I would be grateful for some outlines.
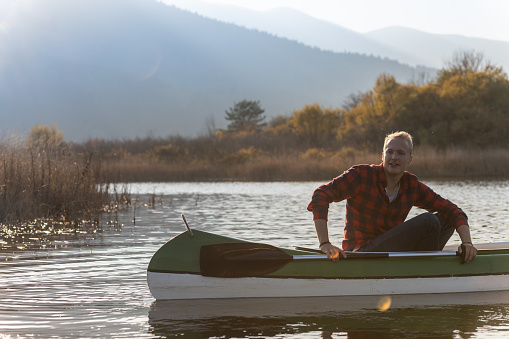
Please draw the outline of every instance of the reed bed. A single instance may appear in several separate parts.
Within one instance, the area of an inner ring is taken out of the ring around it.
[[[411,171],[422,177],[443,178],[458,178],[501,179],[505,179],[509,178],[509,149],[495,149],[473,150],[450,149],[438,152],[428,148],[423,148],[416,151],[414,156],[414,160],[410,168]]]
[[[91,154],[77,154],[70,152],[66,144],[40,146],[34,145],[29,146],[26,141],[14,136],[3,137],[0,143],[0,224],[18,224],[29,221],[40,220],[52,220],[74,225],[95,219],[99,211],[109,204],[110,198],[107,185],[99,185],[99,179],[102,175],[100,163],[96,162]]]
[[[114,171],[118,173],[118,178],[125,182],[143,182],[218,181],[319,181],[328,180],[340,174],[354,164],[381,164],[381,153],[367,153],[350,150],[343,150],[335,153],[316,150],[309,150],[303,153],[296,153],[274,156],[264,154],[255,156],[238,162],[227,162],[193,158],[191,154],[186,158],[171,162],[153,161],[141,156],[133,156],[123,159],[108,162],[108,166]],[[509,150],[503,149],[477,150],[477,151],[456,149],[439,151],[424,147],[414,149],[413,161],[408,170],[422,178],[487,179],[499,178],[504,179],[509,178]]]

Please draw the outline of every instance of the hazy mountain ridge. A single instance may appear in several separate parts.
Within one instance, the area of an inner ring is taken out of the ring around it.
[[[282,8],[266,11],[254,11],[230,5],[211,4],[200,0],[170,0],[178,6],[191,10],[205,16],[270,33],[298,41],[310,46],[341,53],[348,52],[377,56],[397,60],[412,66],[423,65],[427,67],[442,68],[445,62],[450,60],[454,52],[461,50],[475,50],[484,54],[487,59],[509,72],[509,42],[467,37],[458,35],[444,35],[421,32],[417,30],[403,27],[389,27],[366,33],[359,33],[329,22],[317,19],[293,9],[287,8]]]
[[[498,66],[502,66],[507,73],[509,70],[509,42],[477,38],[468,37],[457,35],[445,35],[431,34],[408,28],[402,27],[389,27],[382,29],[366,33],[365,35],[379,42],[396,50],[401,50],[403,45],[405,51],[412,51],[412,55],[420,55],[427,61],[423,64],[429,67],[439,68],[444,67],[444,63],[450,61],[454,53],[460,50],[474,50],[483,54],[486,60]]]
[[[320,20],[293,9],[287,8],[281,8],[265,11],[255,11],[235,6],[219,4],[212,4],[198,0],[171,0],[177,7],[185,9],[203,16],[219,20],[226,23],[231,23],[243,27],[269,33],[280,37],[298,41],[309,46],[340,53],[349,52],[389,58],[413,65],[424,64],[420,59],[403,52],[395,50],[365,35],[327,21]]]
[[[348,53],[339,54],[308,47],[300,43],[209,19],[159,3],[142,0],[82,1],[48,0],[32,3],[35,7],[16,13],[20,19],[10,31],[0,36],[0,118],[1,129],[28,131],[35,123],[44,124],[55,123],[64,130],[66,139],[79,140],[90,137],[115,138],[131,138],[152,132],[157,135],[193,135],[204,130],[206,118],[214,117],[219,127],[223,125],[224,111],[242,99],[259,100],[269,117],[281,114],[288,114],[306,104],[317,103],[326,106],[339,106],[348,94],[371,89],[377,76],[384,72],[393,74],[401,81],[407,81],[418,71],[394,61]]]

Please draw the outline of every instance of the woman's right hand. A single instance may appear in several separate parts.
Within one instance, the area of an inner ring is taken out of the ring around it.
[[[339,257],[340,254],[344,257],[342,258],[347,258],[347,256],[345,252],[341,249],[339,247],[335,246],[330,243],[325,243],[320,246],[320,250],[328,256],[328,258],[332,259],[334,261],[338,261]]]

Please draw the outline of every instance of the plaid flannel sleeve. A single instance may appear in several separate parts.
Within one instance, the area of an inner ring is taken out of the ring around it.
[[[348,198],[355,194],[356,190],[360,189],[361,178],[360,169],[357,167],[352,167],[341,175],[335,178],[327,184],[322,185],[315,190],[311,197],[311,201],[308,205],[307,210],[313,212],[313,220],[318,219],[323,219],[328,220],[328,212],[330,203],[334,202],[338,202]]]
[[[418,203],[415,205],[431,212],[436,212],[449,220],[455,228],[457,228],[464,224],[468,225],[468,218],[466,214],[455,204],[436,193],[430,188],[426,185],[422,183],[419,183],[419,196]]]

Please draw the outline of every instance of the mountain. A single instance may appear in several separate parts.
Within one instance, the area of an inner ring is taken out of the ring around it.
[[[449,61],[457,51],[472,50],[482,53],[486,60],[502,68],[509,73],[509,42],[477,38],[468,37],[457,35],[443,35],[426,33],[416,30],[403,27],[388,27],[386,28],[366,33],[365,36],[396,51],[406,52],[416,57],[421,56],[422,60],[421,64],[429,67],[442,68]],[[390,58],[390,55],[385,55]]]
[[[208,3],[200,0],[170,0],[170,2],[179,8],[185,9],[206,17],[271,34],[280,37],[300,42],[308,46],[319,48],[323,50],[341,53],[346,52],[378,56],[394,60],[414,66],[425,64],[425,60],[417,56],[409,54],[398,47],[394,48],[365,35],[333,23],[318,19],[293,9],[283,7],[271,10],[261,11],[252,10],[230,5]]]
[[[509,71],[509,42],[467,37],[458,35],[444,35],[427,33],[403,27],[389,27],[366,33],[359,33],[345,28],[339,25],[315,18],[290,8],[281,8],[265,11],[255,11],[229,5],[212,4],[199,0],[166,0],[180,8],[184,8],[204,16],[245,27],[258,30],[300,42],[313,47],[340,53],[347,52],[378,56],[394,60],[413,66],[421,65],[439,69],[443,67],[445,63],[451,60],[455,52],[463,50],[473,50],[483,53],[485,59]]]
[[[11,0],[11,5],[1,5],[8,10],[0,14],[4,29],[0,31],[0,129],[26,132],[36,124],[55,124],[64,131],[64,139],[79,141],[89,138],[133,138],[147,135],[160,136],[176,135],[193,136],[206,130],[206,122],[213,119],[218,127],[224,127],[225,111],[242,99],[259,100],[269,118],[278,115],[287,115],[307,104],[317,103],[327,107],[340,105],[349,94],[371,89],[378,75],[385,72],[394,75],[399,81],[406,82],[422,71],[431,70],[411,67],[389,59],[351,53],[334,53],[266,33],[215,20],[154,1],[146,0],[54,0],[18,2]]]

